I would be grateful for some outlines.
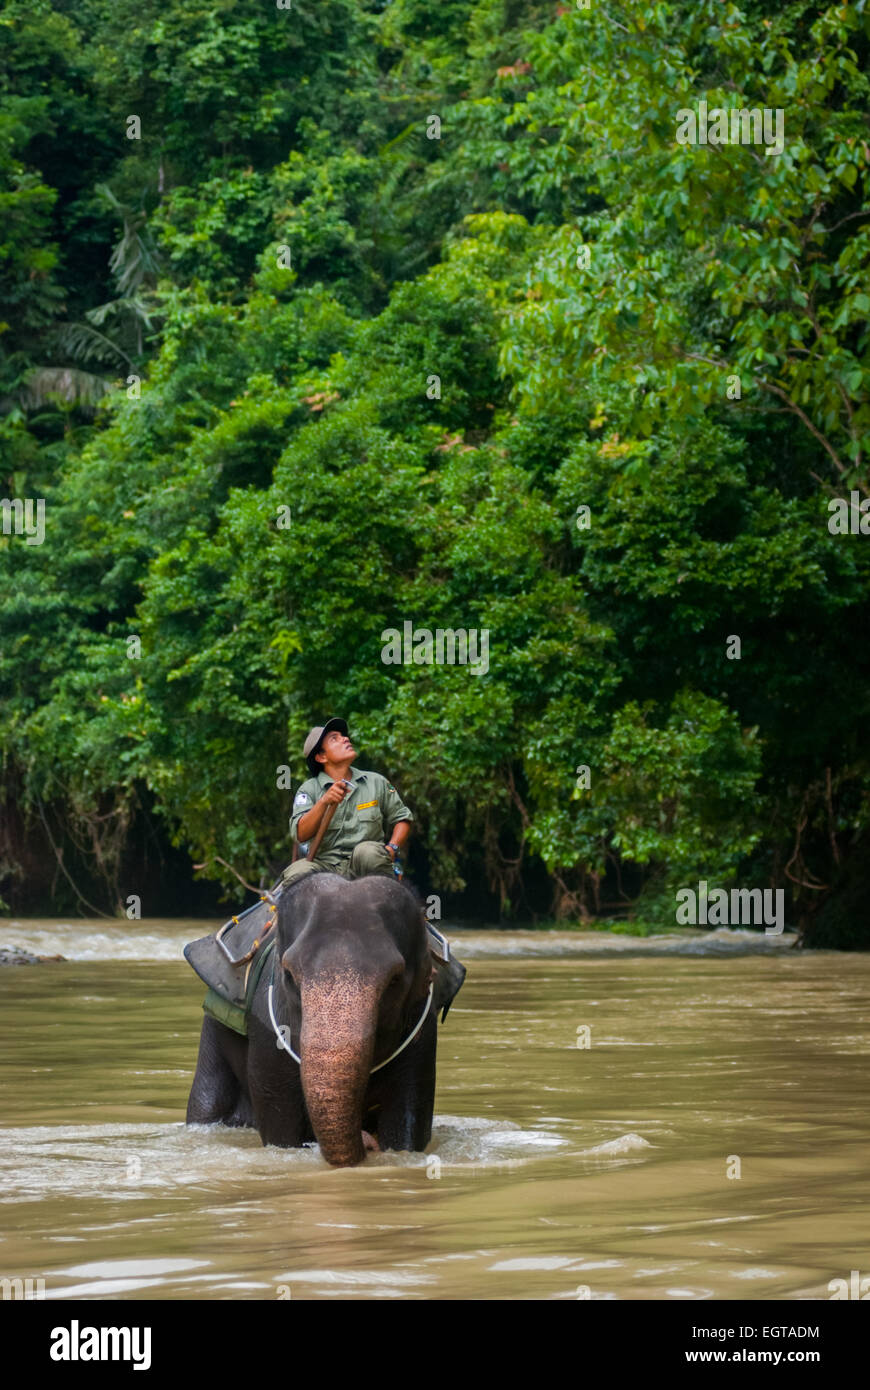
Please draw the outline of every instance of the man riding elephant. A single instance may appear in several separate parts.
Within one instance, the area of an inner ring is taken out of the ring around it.
[[[352,765],[357,752],[348,736],[347,722],[340,718],[329,718],[323,726],[313,727],[304,743],[303,755],[313,776],[302,785],[294,799],[290,826],[292,839],[301,846],[309,844],[308,858],[298,858],[283,871],[282,880],[285,886],[312,872],[333,872],[352,880],[372,874],[395,875],[395,866],[407,840],[414,817],[392,785],[380,774],[362,771]]]
[[[348,735],[347,721],[333,717],[310,731],[302,750],[312,777],[303,784],[294,799],[290,826],[295,845],[308,846],[307,858],[297,857],[281,874],[284,889],[310,873],[333,873],[351,881],[372,875],[399,876],[400,856],[406,843],[414,817],[393,786],[380,774],[362,771],[352,765],[356,751]],[[435,1002],[442,1010],[442,1022],[465,977],[465,968],[453,955],[442,933],[427,919],[431,949],[437,960]]]
[[[293,1146],[316,1136],[329,1163],[359,1162],[364,1152],[358,1129],[370,1111],[381,1114],[376,1126],[381,1146],[424,1148],[429,1139],[435,1078],[435,1016],[444,1021],[467,970],[452,954],[447,941],[423,913],[417,895],[394,881],[398,858],[414,817],[385,777],[353,767],[355,752],[344,720],[333,717],[310,731],[303,750],[312,777],[301,786],[294,800],[290,831],[297,845],[308,843],[308,857],[296,859],[283,872],[281,885],[217,932],[185,946],[185,957],[207,985],[199,1055],[187,1113],[188,1123],[256,1124],[264,1142]],[[324,1088],[313,1083],[311,1040],[325,1018],[327,1050],[358,1024],[364,1004],[373,1028],[366,1045],[378,1044],[390,1054],[371,1068],[356,1077],[350,1138],[337,1148],[329,1138],[336,1116],[335,1102],[348,1078],[333,1069]],[[345,882],[375,875],[393,879],[389,887]],[[300,1071],[284,1060],[275,1080],[275,1040]],[[432,1010],[427,1037],[417,1031]],[[346,989],[349,962],[354,962],[352,989]],[[392,987],[403,980],[406,993]],[[301,1050],[293,1052],[291,1035]]]

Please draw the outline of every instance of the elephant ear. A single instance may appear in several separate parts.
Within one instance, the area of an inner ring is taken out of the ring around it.
[[[447,962],[439,960],[435,962],[435,978],[433,992],[433,1002],[436,1012],[440,1009],[442,1024],[446,1019],[447,1013],[467,974],[466,967],[451,955]]]

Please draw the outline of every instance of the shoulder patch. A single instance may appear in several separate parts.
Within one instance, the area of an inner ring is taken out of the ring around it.
[[[311,797],[306,792],[301,791],[297,795],[294,801],[294,809],[310,804]]]

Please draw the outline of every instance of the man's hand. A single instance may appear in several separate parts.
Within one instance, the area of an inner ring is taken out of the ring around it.
[[[348,793],[350,789],[344,782],[340,781],[332,784],[323,795],[320,800],[326,805],[336,805],[340,803]]]
[[[310,810],[301,817],[297,824],[297,841],[304,842],[311,839],[316,833],[325,816],[332,813],[332,808],[339,804],[353,787],[345,784],[342,780],[332,784]]]
[[[394,864],[397,856],[404,853],[405,845],[410,833],[410,822],[397,822],[392,828],[388,842],[385,846]],[[390,846],[395,845],[395,849]]]

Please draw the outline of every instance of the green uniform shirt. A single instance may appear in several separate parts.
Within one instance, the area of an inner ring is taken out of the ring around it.
[[[317,863],[336,870],[349,860],[353,850],[359,843],[370,841],[385,843],[396,824],[401,821],[413,822],[414,816],[404,804],[396,790],[382,775],[372,772],[364,772],[352,766],[347,777],[354,787],[336,807],[317,852]],[[322,770],[317,776],[309,779],[301,786],[294,799],[290,825],[291,839],[298,839],[298,823],[332,784],[332,779]]]

